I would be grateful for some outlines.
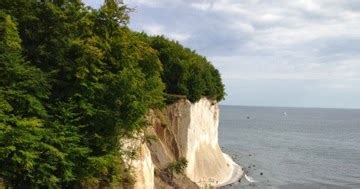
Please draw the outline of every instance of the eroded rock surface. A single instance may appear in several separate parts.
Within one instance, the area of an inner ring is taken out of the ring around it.
[[[149,117],[151,126],[145,133],[145,137],[150,138],[144,145],[142,151],[144,156],[151,155],[151,164],[148,157],[141,158],[140,162],[136,162],[136,166],[142,168],[136,169],[144,172],[153,170],[153,173],[139,173],[137,177],[140,178],[137,182],[145,182],[136,184],[136,188],[151,188],[147,186],[152,184],[147,180],[151,179],[155,170],[155,182],[153,179],[153,188],[163,187],[170,188],[195,188],[209,186],[222,186],[237,181],[243,174],[240,166],[233,162],[231,158],[222,152],[218,143],[219,109],[218,104],[205,98],[193,104],[184,99],[170,105],[161,112],[157,111],[152,112]],[[182,157],[186,158],[188,165],[184,171],[184,175],[177,175],[172,178],[168,178],[163,175],[163,170],[172,162],[179,160]]]

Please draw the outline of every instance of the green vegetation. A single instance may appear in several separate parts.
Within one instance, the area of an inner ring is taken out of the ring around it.
[[[184,95],[194,103],[203,96],[218,100],[224,98],[224,88],[218,71],[203,57],[173,41],[168,40],[163,37],[151,37],[131,31],[127,28],[128,8],[115,0],[106,0],[104,5],[99,9],[92,9],[83,5],[80,0],[0,0],[0,176],[8,186],[15,188],[31,187],[36,188],[52,188],[84,186],[108,186],[118,183],[128,183],[133,182],[120,157],[121,149],[119,142],[122,138],[146,126],[145,116],[149,109],[161,108],[167,102],[165,92],[174,95]]]
[[[183,158],[178,158],[180,159],[170,163],[169,164],[164,170],[166,173],[170,175],[170,178],[172,178],[174,174],[174,173],[179,174],[184,174],[185,168],[186,168],[188,163],[186,159],[182,157]]]
[[[168,40],[164,36],[148,37],[146,34],[142,33],[143,38],[155,49],[159,52],[159,59],[163,66],[164,70],[162,77],[163,82],[166,84],[166,92],[168,94],[169,101],[172,102],[174,98],[183,95],[187,97],[191,102],[195,102],[204,96],[210,99],[219,101],[223,99],[225,95],[224,90],[224,86],[222,83],[220,75],[217,69],[214,68],[213,65],[208,62],[206,58],[197,54],[196,52],[184,47],[177,42]]]

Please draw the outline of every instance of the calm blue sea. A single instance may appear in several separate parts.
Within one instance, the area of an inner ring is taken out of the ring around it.
[[[304,189],[320,188],[331,189],[345,189],[349,188],[360,189],[360,110],[342,109],[296,108],[260,107],[226,106],[220,106],[220,117],[219,138],[220,144],[225,152],[229,154],[248,171],[248,175],[259,181],[252,184],[245,181],[233,185],[229,188],[256,188]]]

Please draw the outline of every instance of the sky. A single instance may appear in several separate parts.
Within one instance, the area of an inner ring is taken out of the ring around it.
[[[220,72],[226,87],[227,98],[220,104],[229,105],[304,107],[340,108],[360,108],[360,0],[210,0],[123,0],[132,9],[129,27],[137,31],[144,31],[152,35],[158,35],[162,34],[173,39],[205,56]],[[96,7],[102,4],[102,0],[84,0],[86,4]]]

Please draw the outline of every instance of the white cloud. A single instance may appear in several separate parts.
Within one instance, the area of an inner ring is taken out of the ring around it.
[[[181,3],[185,3],[181,0],[124,0],[125,4],[129,5],[142,6],[153,7],[151,8],[158,7],[165,7],[163,8],[170,6],[175,6]]]
[[[149,25],[144,25],[142,29],[147,33],[151,35],[163,35],[171,39],[178,41],[183,42],[189,39],[191,36],[190,34],[179,32],[174,31],[170,31],[162,25],[156,24],[147,24]]]
[[[190,6],[196,9],[198,9],[204,11],[210,9],[212,5],[211,3],[195,2],[191,3],[190,2]]]
[[[143,30],[151,34],[162,34],[179,41],[205,55],[212,61],[221,72],[226,81],[226,85],[237,86],[239,79],[264,80],[280,80],[284,82],[290,80],[327,80],[326,86],[330,89],[348,90],[358,94],[359,90],[355,90],[354,83],[359,83],[360,77],[360,20],[360,1],[348,0],[243,0],[158,0],[151,1],[138,0],[127,0],[131,7],[137,7],[136,13],[132,15],[131,27],[137,30]],[[228,88],[227,94],[236,93],[236,87]],[[322,92],[319,87],[313,90]]]
[[[165,36],[167,36],[171,39],[173,39],[177,41],[183,42],[187,40],[191,37],[191,35],[183,33],[169,33]]]
[[[145,25],[143,26],[143,30],[147,33],[151,35],[159,35],[163,34],[164,30],[164,27],[162,25],[156,24],[147,24],[149,25]]]
[[[255,31],[254,27],[250,24],[248,23],[244,23],[240,21],[236,22],[233,22],[231,26],[229,27],[235,29],[249,33],[253,33]]]
[[[290,3],[290,5],[292,5],[297,8],[299,8],[303,10],[317,12],[321,12],[323,7],[318,4],[320,2],[318,2],[311,0],[298,0],[296,1],[289,1]]]
[[[264,14],[259,17],[259,20],[263,22],[276,22],[281,20],[283,18],[280,16],[275,14],[269,13],[265,14]]]
[[[283,60],[274,58],[264,57],[238,56],[218,57],[210,57],[210,59],[220,71],[221,70],[225,79],[235,79],[262,80],[266,79],[271,80],[326,80],[334,82],[355,80],[360,82],[360,66],[359,62],[360,56],[354,57],[338,62],[325,63],[313,62],[295,62],[296,60],[291,61],[291,59]]]

